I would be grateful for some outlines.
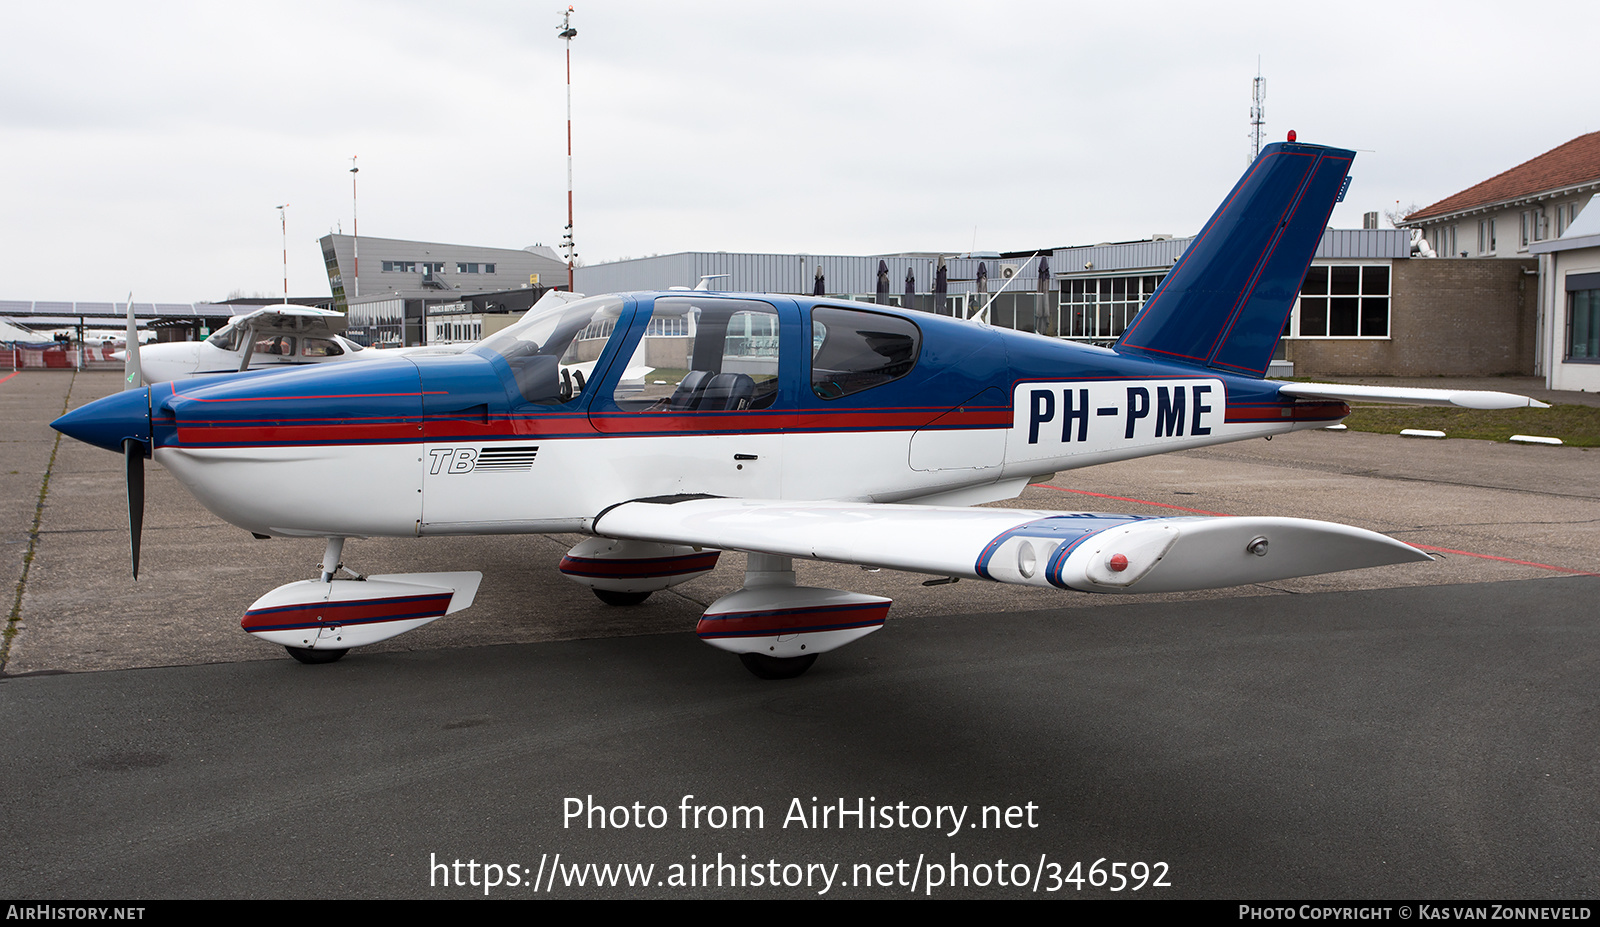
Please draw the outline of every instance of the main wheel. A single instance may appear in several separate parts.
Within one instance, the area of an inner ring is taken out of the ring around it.
[[[652,592],[625,592],[596,588],[592,588],[592,592],[605,604],[613,606],[631,606],[638,605],[647,600]]]
[[[791,658],[780,658],[758,653],[740,653],[740,659],[746,669],[759,678],[772,680],[795,678],[805,673],[817,660],[818,654],[812,654]]]
[[[284,647],[292,657],[303,664],[315,665],[336,662],[347,653],[349,649],[314,649],[289,646]]]

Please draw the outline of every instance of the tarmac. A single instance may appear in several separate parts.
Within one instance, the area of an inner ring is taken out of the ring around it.
[[[829,865],[838,867],[826,897],[1593,898],[1600,894],[1600,716],[1592,688],[1600,656],[1600,451],[1315,431],[1067,472],[1007,504],[1047,509],[1295,515],[1369,527],[1434,552],[1436,561],[1178,596],[1093,596],[975,582],[926,587],[921,576],[799,563],[801,582],[894,597],[886,629],[828,656],[800,680],[763,683],[691,634],[701,610],[740,583],[743,557],[726,553],[717,571],[630,608],[608,608],[554,569],[576,536],[351,541],[344,560],[360,572],[484,571],[474,607],[329,666],[304,667],[237,628],[245,606],[271,587],[315,575],[320,541],[256,540],[200,508],[160,467],[150,467],[140,580],[130,580],[120,457],[55,435],[50,419],[121,386],[116,373],[28,371],[0,382],[0,567],[14,592],[0,673],[1,895],[14,898],[483,897],[469,866],[441,877],[439,860],[500,866],[490,897],[815,897]],[[661,809],[663,826],[603,826],[564,813],[592,798],[609,824],[617,806]],[[686,822],[694,807],[764,809],[764,826],[713,826]],[[588,863],[656,865],[643,884],[597,887]],[[1140,889],[1087,875],[1095,861],[1144,864]],[[916,808],[969,810],[964,828],[917,826]],[[857,801],[910,818],[884,827],[852,826]],[[795,805],[833,810],[832,828],[797,824]],[[1539,393],[1548,401],[1596,401],[1594,395]],[[1470,387],[1528,391],[1500,378]]]

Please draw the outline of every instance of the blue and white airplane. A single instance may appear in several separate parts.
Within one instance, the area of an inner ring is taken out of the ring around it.
[[[795,557],[1106,594],[1195,590],[1427,559],[1422,551],[1368,530],[1281,517],[1164,517],[970,507],[1007,498],[1061,470],[1329,425],[1348,415],[1350,398],[1498,407],[1538,404],[1506,394],[1282,383],[1262,378],[1352,161],[1353,151],[1290,142],[1266,147],[1114,347],[1101,348],[910,311],[820,298],[679,290],[599,296],[545,309],[457,356],[421,356],[163,383],[98,400],[53,422],[59,432],[126,455],[136,575],[144,458],[154,457],[218,517],[260,536],[327,538],[322,576],[273,589],[248,609],[242,627],[307,662],[327,662],[470,605],[481,573],[340,576],[345,538],[575,532],[590,535],[563,558],[559,570],[612,605],[626,605],[712,570],[722,549],[749,554],[744,587],[709,606],[698,633],[766,679],[799,675],[820,655],[881,627],[891,602],[885,598],[795,584]]]

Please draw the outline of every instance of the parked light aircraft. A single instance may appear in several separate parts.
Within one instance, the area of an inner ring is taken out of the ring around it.
[[[288,366],[377,360],[402,354],[438,354],[459,353],[464,347],[456,344],[380,350],[367,349],[342,336],[347,326],[347,316],[335,311],[291,304],[274,304],[232,317],[227,325],[202,342],[167,342],[141,347],[139,361],[142,383],[150,385],[181,379],[225,373],[280,369]],[[573,294],[552,290],[539,300],[544,307],[573,300]]]
[[[273,589],[247,609],[242,628],[309,662],[325,662],[469,606],[482,575],[474,572],[341,577],[344,540],[350,537],[579,532],[590,535],[562,558],[560,572],[621,606],[713,570],[722,549],[749,554],[743,588],[709,606],[697,632],[765,678],[799,675],[821,654],[880,628],[891,603],[887,598],[795,585],[796,557],[1101,593],[1188,591],[1426,559],[1420,550],[1364,529],[1283,517],[1165,517],[968,507],[1017,496],[1030,482],[1066,469],[1328,425],[1346,416],[1349,397],[1490,407],[1537,404],[1508,394],[1284,383],[1262,378],[1345,178],[1354,152],[1293,142],[1266,147],[1113,348],[1100,348],[912,311],[821,298],[695,291],[606,295],[548,307],[463,353],[165,383],[98,400],[55,421],[58,431],[126,455],[136,574],[144,458],[153,456],[220,518],[262,536],[327,538],[321,576]]]

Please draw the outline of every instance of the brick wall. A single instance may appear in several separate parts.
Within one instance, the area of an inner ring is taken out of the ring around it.
[[[1393,262],[1390,340],[1287,340],[1285,357],[1295,363],[1296,376],[1369,375],[1416,376],[1479,376],[1508,374],[1533,375],[1537,321],[1537,278],[1523,272],[1536,269],[1536,259],[1454,259],[1402,259]]]

